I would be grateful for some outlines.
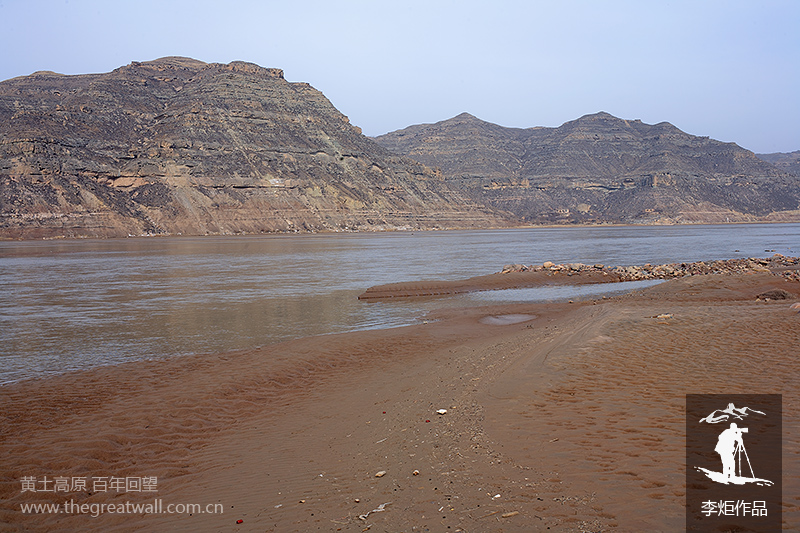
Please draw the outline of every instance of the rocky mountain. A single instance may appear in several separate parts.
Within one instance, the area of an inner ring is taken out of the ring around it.
[[[800,177],[800,150],[788,153],[755,154],[761,159],[792,175]]]
[[[480,227],[501,225],[507,223],[449,186],[440,175],[413,160],[393,154],[366,137],[317,90],[305,83],[287,83],[281,70],[264,68],[250,63],[209,64],[186,58],[170,57],[148,62],[135,62],[109,73],[71,76],[44,72],[0,82],[0,238],[21,238],[97,236],[104,237],[150,234],[213,234],[366,229]]]
[[[582,117],[556,128],[507,128],[483,121],[467,113],[439,123],[418,125],[377,137],[378,143],[395,153],[405,155],[440,171],[450,185],[477,201],[508,212],[528,223],[661,223],[759,221],[800,221],[800,179],[733,144],[687,134],[667,122],[651,125],[635,120],[624,120],[601,112]]]

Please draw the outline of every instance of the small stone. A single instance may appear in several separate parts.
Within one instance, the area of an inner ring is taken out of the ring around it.
[[[414,470],[412,473],[412,475],[417,476],[420,474],[419,470]]]
[[[447,412],[447,410],[445,409],[440,409],[435,412],[440,415],[445,415]]]
[[[502,273],[519,272],[523,272],[527,270],[527,269],[528,268],[523,265],[519,264],[508,264],[503,267]]]
[[[387,472],[385,471],[380,471],[375,474],[375,477],[379,478],[385,476]]]

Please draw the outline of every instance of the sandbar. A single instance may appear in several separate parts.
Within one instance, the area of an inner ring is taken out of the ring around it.
[[[0,387],[0,521],[8,531],[444,531],[521,532],[538,531],[676,531],[684,525],[683,407],[685,393],[773,392],[784,394],[784,529],[800,531],[800,486],[799,451],[800,314],[790,306],[800,294],[800,284],[766,272],[682,277],[625,295],[570,303],[500,305],[437,311],[427,323],[407,327],[304,338],[247,351],[179,357],[100,368]],[[183,514],[22,514],[22,503],[92,503],[147,502],[156,497],[167,503],[220,504],[223,512]],[[85,490],[63,492],[21,491],[22,477],[157,477],[157,492]],[[757,295],[776,289],[786,291],[787,300],[763,300]]]

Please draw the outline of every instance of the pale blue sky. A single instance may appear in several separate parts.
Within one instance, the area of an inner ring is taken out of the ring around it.
[[[413,124],[443,120],[465,111],[491,122],[510,127],[553,126],[601,110],[623,118],[655,123],[667,120],[688,133],[736,143],[755,152],[800,151],[800,0],[582,1],[438,0],[352,1],[180,1],[0,0],[0,80],[47,69],[67,74],[110,71],[127,63],[178,54],[209,62],[243,60],[284,69],[286,80],[309,82],[369,135],[377,135]]]

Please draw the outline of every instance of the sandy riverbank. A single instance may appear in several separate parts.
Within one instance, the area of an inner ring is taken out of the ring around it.
[[[683,526],[683,405],[685,393],[782,392],[784,419],[784,528],[800,530],[798,436],[800,316],[787,300],[757,301],[756,296],[775,287],[800,296],[800,284],[763,272],[731,275],[704,275],[672,280],[632,295],[570,304],[523,305],[443,311],[426,325],[301,339],[252,351],[121,365],[0,388],[0,523],[10,530],[361,531],[515,531],[680,530]],[[167,503],[222,504],[223,514],[165,515],[22,515],[19,504],[73,501],[80,503],[148,502],[156,497]],[[88,490],[63,493],[20,491],[23,476],[89,478]],[[157,477],[157,493],[91,490],[91,477]]]

